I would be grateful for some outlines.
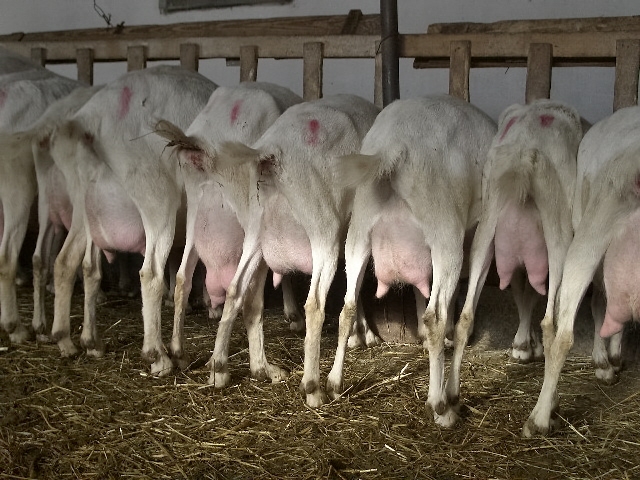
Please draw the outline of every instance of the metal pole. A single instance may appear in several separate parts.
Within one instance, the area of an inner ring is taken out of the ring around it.
[[[398,25],[397,0],[381,0],[380,4],[381,20],[381,32],[382,38],[381,42],[382,62],[382,81],[383,105],[385,106],[400,97],[399,88],[399,46]]]

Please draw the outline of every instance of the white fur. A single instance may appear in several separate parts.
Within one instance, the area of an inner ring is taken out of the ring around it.
[[[20,322],[18,314],[15,285],[15,278],[19,252],[26,234],[31,208],[37,192],[37,182],[31,143],[37,138],[37,121],[51,103],[67,95],[81,84],[57,75],[13,53],[0,48],[0,95],[2,102],[0,114],[0,203],[3,214],[3,225],[0,229],[0,295],[1,313],[0,324],[4,330],[9,332],[12,342],[22,342],[28,338],[28,332]],[[39,321],[34,313],[34,327],[39,333],[42,329]]]
[[[69,312],[74,272],[82,261],[85,287],[85,323],[94,324],[96,297],[101,277],[98,247],[94,245],[86,222],[85,193],[91,182],[109,180],[118,192],[126,192],[128,199],[120,199],[133,205],[140,216],[146,238],[145,257],[140,273],[145,333],[142,354],[150,361],[152,374],[165,375],[171,371],[172,365],[162,343],[160,327],[160,314],[164,283],[165,266],[175,238],[179,245],[182,240],[175,226],[181,222],[178,216],[183,200],[183,184],[178,165],[162,138],[152,132],[153,127],[161,117],[185,129],[205,104],[216,85],[200,75],[178,67],[159,66],[126,74],[102,88],[68,121],[58,127],[52,138],[51,154],[56,164],[64,174],[74,208],[71,228],[54,266],[55,291],[53,335],[63,351],[74,348],[69,335]],[[97,331],[85,326],[80,342],[92,351],[97,341]],[[122,100],[126,88],[131,93],[125,115]],[[99,228],[108,235],[110,225],[103,224]]]
[[[252,145],[286,108],[303,100],[288,89],[272,84],[254,82],[242,83],[235,87],[220,87],[213,92],[207,104],[184,133],[174,126],[161,122],[160,128],[164,130],[163,136],[176,146],[184,179],[187,198],[187,219],[185,248],[176,280],[174,328],[170,350],[174,358],[183,365],[187,364],[184,348],[183,328],[186,302],[191,289],[193,273],[198,255],[196,251],[195,238],[199,231],[204,231],[220,221],[215,211],[232,211],[244,231],[248,228],[250,216],[249,194],[251,173],[249,165],[229,169],[219,154],[220,146],[225,142],[241,142]],[[257,346],[250,335],[251,368],[254,375],[272,374],[272,380],[284,377],[284,372],[268,364],[261,343]],[[291,282],[285,281],[282,286],[285,302],[285,313],[293,319],[301,316],[291,292]],[[260,306],[263,290],[255,290],[258,297],[246,302],[244,309],[245,323],[248,316],[257,316],[256,322],[262,314],[262,309],[252,309],[253,304]],[[195,157],[203,171],[198,170],[191,162]]]
[[[597,336],[604,314],[604,305],[601,263],[611,240],[625,225],[626,219],[640,207],[632,186],[640,169],[640,107],[636,106],[622,109],[594,125],[585,135],[579,147],[577,177],[573,207],[574,237],[567,252],[561,282],[557,296],[556,314],[543,329],[545,336],[545,377],[538,400],[523,429],[524,436],[547,432],[555,426],[553,415],[558,405],[557,385],[562,368],[573,342],[573,326],[579,305],[590,283],[594,282],[594,295],[592,307],[596,329],[593,357],[597,367],[597,377],[610,382],[614,369],[609,363],[610,359],[620,356],[620,333],[611,339],[608,353],[605,342]],[[553,326],[554,320],[557,326],[554,337]]]
[[[335,272],[347,226],[352,197],[350,191],[339,186],[331,166],[340,156],[358,152],[361,140],[373,122],[378,110],[374,105],[358,97],[350,95],[337,95],[290,107],[262,136],[253,146],[255,154],[250,162],[252,173],[250,184],[250,211],[240,263],[228,291],[211,361],[212,372],[210,382],[219,385],[227,384],[229,377],[227,366],[229,337],[233,323],[243,305],[264,283],[267,267],[262,256],[261,241],[261,224],[269,214],[287,212],[288,222],[300,229],[309,240],[313,259],[310,290],[305,305],[306,328],[304,370],[301,386],[309,406],[318,407],[326,400],[321,387],[319,366],[320,340],[326,297]],[[257,316],[248,320],[245,313],[244,318],[250,340],[263,350],[262,326]],[[236,151],[244,152],[237,161],[241,163],[250,160],[246,147],[226,145],[225,156],[232,162]],[[317,121],[317,131],[312,135],[307,127]],[[255,359],[251,356],[252,370]]]
[[[433,408],[435,421],[441,424],[450,423],[444,391],[444,350],[447,325],[451,325],[453,300],[463,262],[463,242],[466,232],[477,224],[481,205],[481,175],[487,151],[496,126],[488,117],[470,104],[450,96],[434,96],[395,101],[383,110],[364,139],[360,157],[347,157],[338,176],[346,182],[358,181],[351,220],[347,236],[345,250],[347,281],[345,304],[340,316],[339,337],[335,360],[327,381],[328,389],[335,397],[343,391],[343,366],[348,334],[357,311],[355,303],[371,250],[371,233],[378,220],[395,205],[404,205],[403,210],[422,231],[425,244],[431,249],[433,272],[432,290],[427,307],[418,313],[419,330],[429,351],[430,365],[430,380],[428,402]],[[422,298],[418,298],[417,305],[426,305]]]
[[[484,167],[483,210],[474,238],[471,251],[469,285],[466,300],[456,330],[451,373],[446,386],[447,398],[458,401],[460,389],[460,371],[464,348],[473,329],[475,309],[494,254],[494,236],[500,215],[510,201],[522,205],[529,200],[539,212],[548,253],[549,283],[545,321],[552,320],[557,290],[567,249],[572,239],[571,208],[575,182],[577,149],[582,137],[581,119],[575,110],[561,103],[547,100],[539,100],[528,105],[512,105],[503,112]],[[511,287],[518,310],[520,324],[514,340],[512,355],[517,359],[527,361],[542,354],[542,344],[531,324],[533,309],[539,296],[530,286],[525,271],[521,270],[514,275]],[[554,118],[548,126],[540,125],[543,116]]]

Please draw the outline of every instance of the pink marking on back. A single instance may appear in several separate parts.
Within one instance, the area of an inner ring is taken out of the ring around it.
[[[125,86],[122,90],[120,97],[119,104],[118,115],[118,119],[121,120],[127,115],[130,107],[130,104],[133,93],[129,87]]]
[[[231,110],[230,115],[230,122],[232,125],[236,123],[238,119],[242,102],[241,100],[237,100],[234,104]]]
[[[512,126],[518,121],[519,117],[514,117],[510,119],[505,128],[499,140],[502,141]]]
[[[4,106],[6,99],[8,95],[6,91],[2,90],[0,90],[0,108],[2,108]]]
[[[550,115],[545,114],[540,116],[540,125],[543,127],[549,127],[553,122],[555,118],[551,115]]]
[[[319,139],[319,135],[320,124],[318,120],[312,118],[308,124],[309,136],[307,140],[307,144],[314,146],[318,144]]]

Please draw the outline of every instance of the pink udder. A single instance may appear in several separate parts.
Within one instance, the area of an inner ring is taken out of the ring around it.
[[[122,90],[120,97],[118,115],[118,119],[123,119],[128,113],[130,106],[131,99],[133,94],[129,87],[125,86]]]
[[[313,268],[313,260],[310,240],[302,225],[294,217],[290,204],[280,193],[269,198],[265,204],[261,232],[261,243],[263,256],[268,266],[277,274],[283,274],[296,271],[311,275]]]
[[[500,141],[502,141],[510,129],[516,122],[519,118],[517,117],[513,117],[515,118],[511,118],[507,124],[501,136],[500,137]]]
[[[230,115],[230,121],[231,125],[234,125],[238,119],[242,102],[243,101],[239,100],[234,103],[234,104],[231,110]]]
[[[374,262],[374,269],[378,284],[376,295],[379,299],[385,295],[391,285],[398,283],[404,283],[413,285],[418,288],[425,298],[430,298],[430,287],[432,276],[431,250],[424,237],[424,233],[405,205],[399,201],[387,205],[385,215],[381,216],[371,231],[371,252]]]
[[[314,119],[310,120],[308,124],[309,136],[307,140],[307,144],[314,146],[318,144],[319,138],[319,134],[320,124],[318,120]]]
[[[500,288],[505,289],[510,283],[515,270],[521,267],[525,268],[531,286],[542,295],[546,295],[546,279],[548,275],[548,254],[539,212],[533,204],[522,205],[510,203],[505,206],[500,216],[496,226],[494,242],[496,267],[500,278]]]
[[[640,270],[637,265],[640,251],[640,211],[636,211],[630,215],[624,218],[624,227],[613,237],[605,254],[603,264],[603,276],[606,298],[606,309],[603,326],[600,331],[600,335],[606,338],[622,330],[625,323],[633,320],[638,321],[640,317],[640,287]]]
[[[540,125],[543,127],[548,127],[553,123],[554,119],[554,116],[545,114],[540,116]]]

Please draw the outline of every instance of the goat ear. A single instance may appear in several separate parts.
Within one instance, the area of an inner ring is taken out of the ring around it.
[[[193,136],[188,136],[177,126],[166,120],[159,120],[154,127],[154,132],[161,137],[168,140],[167,147],[174,147],[181,164],[189,164],[201,172],[211,168],[213,154],[206,149],[202,141]]]
[[[189,137],[177,126],[166,120],[160,120],[155,124],[154,131],[156,134],[169,141],[167,146],[172,147],[176,146],[188,149],[195,149],[197,148],[195,140],[193,137]]]

